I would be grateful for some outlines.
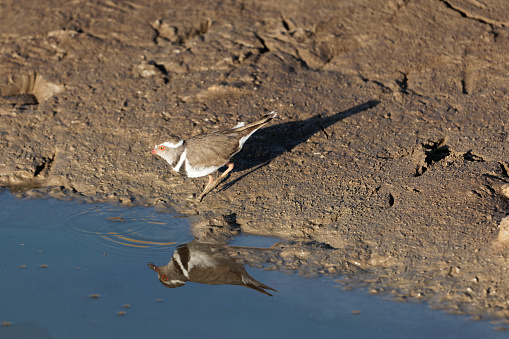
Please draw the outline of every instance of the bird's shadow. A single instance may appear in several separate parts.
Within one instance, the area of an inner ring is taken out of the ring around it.
[[[232,181],[224,185],[221,190],[225,190],[255,171],[269,164],[272,160],[286,152],[288,152],[300,144],[307,141],[310,137],[319,132],[323,132],[327,138],[329,135],[326,129],[330,126],[348,117],[370,109],[378,105],[381,102],[377,100],[372,100],[344,111],[339,112],[333,115],[324,117],[319,114],[304,120],[298,121],[292,121],[270,126],[262,129],[254,134],[245,144],[242,151],[235,155],[232,160],[235,165],[233,171],[236,172],[250,170]]]

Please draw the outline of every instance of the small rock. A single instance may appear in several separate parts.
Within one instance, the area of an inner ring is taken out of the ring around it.
[[[509,199],[509,184],[505,184],[500,187],[500,194],[504,197],[508,199]]]
[[[509,217],[504,217],[501,221],[499,225],[499,231],[497,239],[498,242],[502,244],[508,244],[509,242]]]

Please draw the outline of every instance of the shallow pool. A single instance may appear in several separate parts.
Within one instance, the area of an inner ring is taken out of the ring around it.
[[[258,282],[278,291],[267,290],[273,297],[256,290],[234,285],[211,285],[189,282],[178,288],[166,288],[158,279],[158,274],[146,264],[167,265],[178,246],[192,242],[188,220],[143,207],[129,208],[45,199],[37,200],[18,199],[3,189],[0,193],[0,323],[0,338],[140,338],[145,337],[208,338],[307,338],[319,336],[323,338],[426,338],[435,337],[460,338],[505,338],[508,334],[493,329],[494,325],[487,321],[472,321],[468,317],[448,314],[430,309],[423,303],[398,303],[368,294],[363,290],[345,291],[328,277],[310,279],[284,273],[246,267],[247,274]],[[278,239],[240,235],[229,245],[269,247]],[[232,263],[230,270],[242,270]],[[200,280],[205,275],[196,275]]]

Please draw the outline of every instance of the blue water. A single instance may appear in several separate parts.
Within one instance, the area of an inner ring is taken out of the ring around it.
[[[398,303],[368,294],[363,290],[344,291],[329,277],[309,279],[289,274],[246,267],[249,274],[262,283],[280,291],[271,297],[243,287],[228,285],[207,285],[188,282],[185,286],[174,289],[165,288],[157,279],[157,274],[147,267],[148,261],[162,266],[169,261],[177,246],[192,241],[188,220],[146,208],[129,208],[58,201],[51,199],[34,200],[18,199],[3,190],[0,194],[0,322],[10,322],[11,326],[0,326],[0,338],[164,338],[315,338],[429,338],[433,337],[452,338],[506,338],[508,334],[493,329],[494,325],[487,321],[473,321],[464,316],[451,315],[431,309],[424,303]],[[241,235],[232,242],[236,246],[271,246],[277,239]],[[360,314],[353,314],[352,310],[361,310]]]

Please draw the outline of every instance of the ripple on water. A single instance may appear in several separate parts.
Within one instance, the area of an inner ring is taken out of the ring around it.
[[[134,248],[145,248],[167,246],[174,245],[181,237],[176,230],[179,226],[186,226],[186,221],[172,216],[168,214],[152,213],[147,213],[136,208],[126,209],[119,207],[91,207],[90,209],[83,211],[77,216],[75,221],[68,225],[72,227],[66,227],[64,231],[74,234],[80,234],[85,236],[99,239],[108,247],[118,247],[117,245]]]
[[[142,208],[127,208],[119,206],[95,205],[49,199],[35,201],[28,199],[18,199],[9,194],[0,192],[0,206],[9,206],[8,209],[0,207],[0,217],[4,216],[9,226],[20,229],[37,230],[42,232],[33,232],[40,239],[27,239],[27,242],[36,241],[47,244],[64,241],[73,246],[64,246],[69,252],[74,251],[77,246],[88,248],[87,256],[95,256],[99,253],[118,253],[126,259],[139,257],[140,251],[153,258],[152,254],[157,257],[164,253],[171,253],[177,244],[191,240],[188,232],[189,224],[188,220],[184,218],[178,218],[170,214],[156,212],[152,209]],[[23,215],[23,222],[17,222],[19,215]],[[29,222],[25,219],[26,214],[31,216]],[[32,232],[25,232],[27,238]]]

